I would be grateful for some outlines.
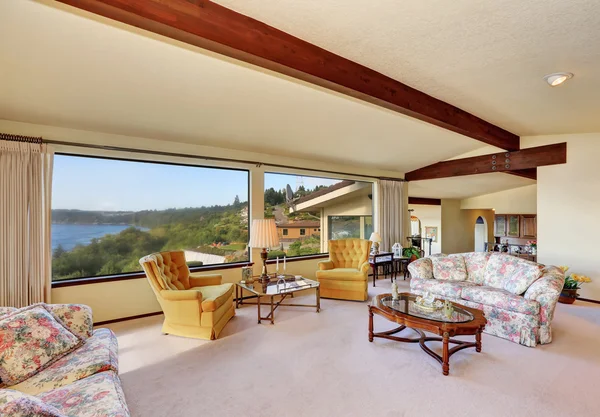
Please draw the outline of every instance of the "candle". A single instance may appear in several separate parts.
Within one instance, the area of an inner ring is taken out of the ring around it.
[[[279,270],[279,258],[277,255],[276,262],[276,270]]]
[[[286,256],[284,255],[283,266],[284,272],[285,274],[286,268]]]

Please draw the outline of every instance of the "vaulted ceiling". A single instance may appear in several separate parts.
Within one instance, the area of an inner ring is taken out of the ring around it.
[[[21,121],[300,157],[405,172],[481,148],[481,142],[400,114],[328,90],[72,8],[50,0],[29,1],[11,0],[0,2],[0,118]],[[457,1],[401,2],[386,0],[374,4],[355,0],[220,0],[215,1],[389,76],[520,135],[600,131],[600,119],[593,113],[598,107],[600,81],[592,75],[600,73],[600,3],[590,0],[552,1]],[[463,188],[454,179],[415,183],[415,196],[432,197],[470,196],[533,183],[507,174],[489,174],[473,180],[463,176]],[[564,86],[551,89],[541,78],[545,73],[570,70],[576,76]]]

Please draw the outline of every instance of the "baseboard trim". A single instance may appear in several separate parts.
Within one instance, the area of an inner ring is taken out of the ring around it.
[[[592,303],[599,304],[600,304],[600,301],[598,300],[583,298],[579,297],[579,298],[576,299],[578,300]]]
[[[160,315],[164,312],[160,311],[158,312],[149,313],[138,315],[125,317],[116,319],[97,322],[94,323],[94,327],[95,326],[110,324],[125,321],[143,318],[153,316]]]

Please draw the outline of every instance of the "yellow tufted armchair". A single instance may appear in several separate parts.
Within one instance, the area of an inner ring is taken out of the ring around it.
[[[216,339],[226,324],[235,314],[233,302],[233,283],[221,284],[222,278],[221,274],[205,275],[198,275],[190,272],[186,263],[184,251],[167,252],[155,253],[142,258],[140,262],[165,315],[162,331],[166,334],[205,339]]]
[[[325,298],[332,298],[348,300],[366,301],[368,297],[367,287],[368,288],[369,253],[371,245],[371,241],[360,239],[329,240],[329,254],[330,260],[318,263],[319,269],[316,273],[317,280],[320,282],[320,288],[321,296]]]

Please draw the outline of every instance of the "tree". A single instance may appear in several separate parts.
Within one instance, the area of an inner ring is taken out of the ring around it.
[[[238,195],[236,195],[234,201],[233,205],[235,206],[239,206],[240,204],[240,200]]]

